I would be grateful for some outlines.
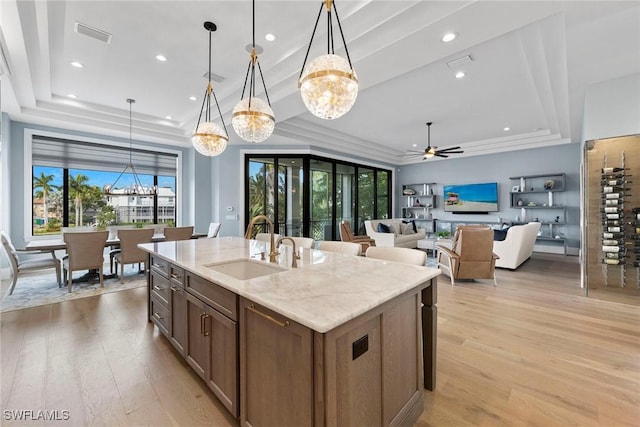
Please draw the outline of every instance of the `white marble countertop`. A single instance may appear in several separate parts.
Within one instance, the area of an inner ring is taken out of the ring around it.
[[[297,268],[291,268],[292,247],[285,247],[276,264],[287,269],[281,272],[246,280],[239,280],[206,266],[213,263],[250,258],[259,259],[261,252],[265,251],[268,264],[268,243],[234,237],[221,238],[152,243],[139,245],[145,251],[150,252],[254,302],[277,312],[320,333],[324,333],[416,287],[423,287],[427,281],[441,273],[438,269],[378,260],[310,249],[301,249]]]

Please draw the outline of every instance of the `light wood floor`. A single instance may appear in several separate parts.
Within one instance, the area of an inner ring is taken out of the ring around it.
[[[516,272],[498,270],[498,288],[489,281],[465,282],[452,288],[446,275],[439,279],[438,354],[437,388],[435,392],[425,391],[425,410],[417,426],[640,426],[640,309],[631,305],[584,298],[579,287],[579,268],[575,257],[536,256]],[[237,425],[199,379],[173,351],[171,346],[146,320],[145,289],[135,289],[48,306],[5,313],[1,319],[1,348],[0,399],[3,425],[140,425],[222,426]],[[11,423],[3,410],[69,410],[69,421]]]

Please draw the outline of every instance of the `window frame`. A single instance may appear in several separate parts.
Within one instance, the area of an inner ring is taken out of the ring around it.
[[[32,219],[33,169],[32,142],[35,135],[57,138],[66,139],[83,142],[100,144],[128,149],[130,145],[132,149],[147,150],[151,149],[163,153],[171,154],[176,156],[176,180],[175,219],[176,224],[180,224],[182,217],[182,204],[183,184],[182,179],[183,151],[162,147],[154,147],[134,141],[130,142],[117,140],[103,139],[65,133],[40,130],[32,128],[24,128],[23,139],[23,157],[24,161],[23,168],[23,186],[25,195],[23,199],[23,213],[24,219],[23,230],[25,242],[36,240],[52,239],[50,235],[40,236],[33,235]]]

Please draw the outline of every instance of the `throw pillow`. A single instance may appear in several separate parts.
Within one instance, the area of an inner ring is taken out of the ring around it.
[[[494,241],[503,241],[506,239],[508,228],[500,230],[493,230],[494,236]]]
[[[402,226],[402,233],[403,235],[416,234],[416,231],[414,231],[414,227],[412,223],[403,223]]]
[[[383,233],[391,233],[390,227],[382,223],[379,223],[377,229],[378,232]]]
[[[406,224],[410,224],[412,225],[413,233],[405,233],[408,234],[413,234],[417,233],[417,229],[416,224],[414,220],[405,220],[402,222]],[[403,234],[405,234],[404,232]]]

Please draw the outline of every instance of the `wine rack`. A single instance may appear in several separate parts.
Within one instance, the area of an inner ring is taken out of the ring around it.
[[[624,166],[624,154],[622,160],[622,167],[607,167],[605,162],[605,166],[601,170],[601,197],[602,239],[601,243],[602,253],[602,263],[604,267],[605,286],[609,286],[607,268],[620,267],[620,287],[625,287],[626,267],[637,267],[639,262],[640,254],[636,253],[636,245],[632,242],[640,242],[635,235],[640,229],[640,225],[634,226],[632,234],[630,225],[636,224],[640,216],[640,209],[633,209],[633,213],[638,210],[634,220],[627,218],[632,210],[625,206],[632,190],[628,187],[630,176]],[[629,245],[634,245],[632,250]]]

